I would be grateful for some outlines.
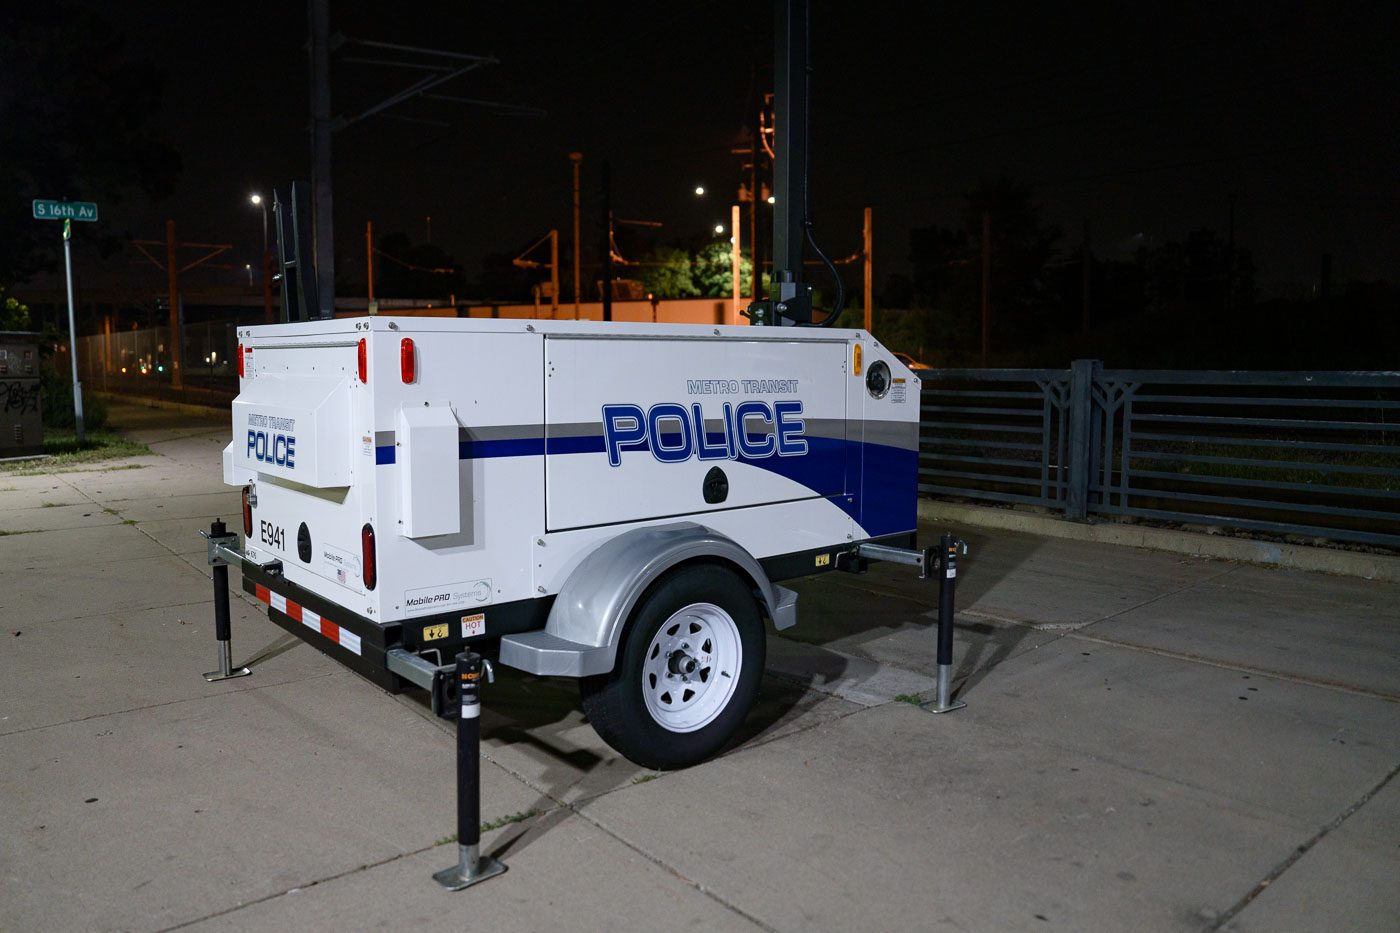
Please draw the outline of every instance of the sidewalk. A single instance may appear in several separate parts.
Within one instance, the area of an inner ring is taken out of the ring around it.
[[[0,922],[1,930],[633,930],[870,930],[1397,931],[1400,920],[1400,585],[1008,531],[952,527],[971,547],[959,565],[956,682],[967,709],[937,717],[904,699],[933,693],[936,587],[899,566],[799,580],[799,625],[769,640],[769,672],[741,743],[716,761],[660,776],[617,757],[584,721],[574,684],[497,667],[497,682],[484,688],[482,795],[483,848],[509,865],[506,875],[452,895],[429,878],[455,860],[454,732],[415,694],[392,697],[272,625],[234,581],[233,652],[254,676],[211,685],[198,676],[216,663],[202,527],[238,516],[239,494],[221,484],[219,458],[229,427],[188,414],[114,404],[111,419],[157,454],[83,472],[0,477]]]

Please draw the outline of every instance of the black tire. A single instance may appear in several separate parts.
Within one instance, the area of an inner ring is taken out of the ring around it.
[[[764,666],[766,646],[758,604],[749,584],[730,568],[712,564],[695,564],[673,570],[653,584],[639,601],[628,619],[613,672],[579,680],[583,707],[596,732],[620,754],[644,767],[666,770],[687,767],[713,756],[732,738],[754,704]],[[738,648],[737,659],[730,649],[731,638]],[[658,680],[658,665],[665,668]]]

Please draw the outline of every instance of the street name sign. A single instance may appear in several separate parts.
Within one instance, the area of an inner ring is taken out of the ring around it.
[[[93,202],[75,202],[35,199],[33,203],[33,218],[40,219],[90,221],[98,221],[98,211],[97,204]]]

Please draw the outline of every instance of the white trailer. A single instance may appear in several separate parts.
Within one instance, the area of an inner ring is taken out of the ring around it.
[[[752,707],[764,665],[766,621],[780,631],[796,623],[796,594],[775,581],[859,565],[861,554],[914,545],[920,393],[917,377],[865,331],[811,328],[369,317],[239,328],[240,393],[233,405],[233,439],[222,458],[225,482],[244,488],[244,548],[223,547],[242,564],[244,588],[268,605],[271,620],[393,692],[413,683],[433,690],[435,709],[454,655],[466,645],[531,674],[577,677],[589,720],[604,739],[637,764],[659,768],[684,767],[718,751]]]

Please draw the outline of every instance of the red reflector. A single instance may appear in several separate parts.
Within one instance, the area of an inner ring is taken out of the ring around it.
[[[240,343],[237,349],[237,371],[240,378],[244,377],[245,375],[244,345]]]
[[[377,570],[375,552],[375,536],[372,526],[367,523],[362,527],[362,558],[363,580],[367,590],[373,590],[377,582]]]
[[[242,503],[243,527],[245,536],[251,536],[252,532],[252,510],[250,498],[250,487],[244,486],[242,492]]]
[[[405,337],[401,340],[401,375],[403,383],[409,384],[414,383],[416,366],[414,342],[411,338]]]
[[[358,342],[358,376],[360,381],[367,384],[367,346],[365,338],[361,338]]]

